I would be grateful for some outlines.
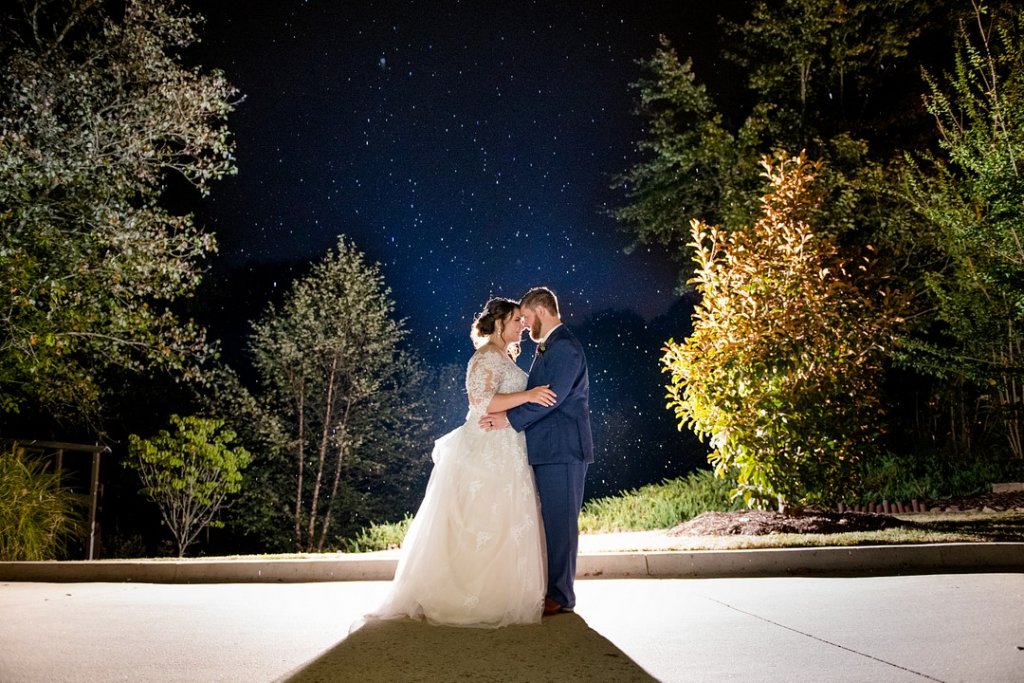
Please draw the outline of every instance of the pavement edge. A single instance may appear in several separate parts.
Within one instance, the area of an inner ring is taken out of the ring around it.
[[[836,576],[987,572],[1024,572],[1024,543],[966,543],[704,551],[609,552],[580,554],[577,564],[577,579],[653,578],[739,578],[781,576]],[[399,555],[394,552],[295,559],[227,559],[55,561],[41,562],[0,562],[0,582],[126,582],[151,583],[271,583],[337,581],[383,581],[392,580]]]

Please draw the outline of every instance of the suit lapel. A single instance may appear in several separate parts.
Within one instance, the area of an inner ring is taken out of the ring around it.
[[[546,348],[558,340],[567,333],[567,329],[564,323],[563,323],[551,332],[544,343]],[[538,346],[530,366],[530,374],[532,375],[534,368],[540,360],[542,355],[539,350],[539,344]]]

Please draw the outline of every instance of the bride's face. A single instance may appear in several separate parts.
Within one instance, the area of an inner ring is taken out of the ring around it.
[[[504,327],[501,335],[505,345],[520,341],[522,336],[522,332],[526,329],[520,308],[515,308],[504,321]]]

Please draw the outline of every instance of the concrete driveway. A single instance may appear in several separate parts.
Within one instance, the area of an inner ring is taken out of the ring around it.
[[[388,585],[386,581],[266,584],[0,583],[0,679],[3,683],[81,681],[246,681],[743,681],[818,682],[825,681],[953,681],[1016,682],[1024,681],[1024,573],[976,573],[862,578],[609,579],[578,581],[578,613],[546,618],[541,626],[508,628],[495,631],[433,627],[405,620],[359,626],[359,617],[379,602]]]

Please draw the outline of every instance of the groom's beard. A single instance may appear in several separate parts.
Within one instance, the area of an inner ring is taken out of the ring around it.
[[[535,320],[532,326],[531,325],[530,336],[531,340],[537,343],[541,341],[542,337],[541,330],[541,324],[539,320]]]

